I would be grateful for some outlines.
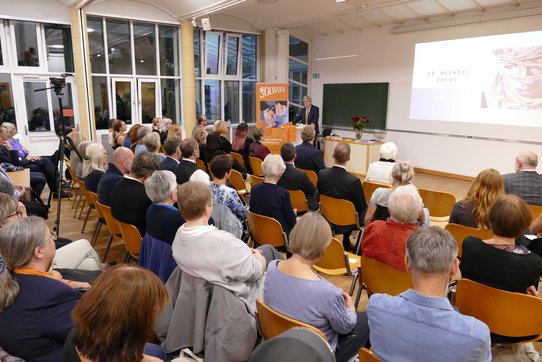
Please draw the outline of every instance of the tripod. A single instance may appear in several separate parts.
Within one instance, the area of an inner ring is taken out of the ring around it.
[[[64,159],[66,144],[70,143],[70,149],[74,150],[80,160],[83,161],[83,158],[76,148],[71,138],[66,135],[64,111],[62,101],[63,92],[62,91],[66,84],[66,77],[69,74],[62,74],[60,78],[51,77],[50,79],[52,86],[48,88],[38,89],[35,92],[53,89],[58,99],[59,109],[60,132],[57,132],[59,139],[59,144],[57,152],[58,158],[57,162],[55,163],[54,178],[57,188],[57,206],[54,230],[57,236],[60,235],[60,217],[62,194],[62,177],[61,173],[64,167]],[[52,188],[49,194],[47,207],[50,208],[54,190]]]

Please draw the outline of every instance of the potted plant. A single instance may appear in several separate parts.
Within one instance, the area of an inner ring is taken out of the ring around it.
[[[369,123],[368,119],[361,115],[357,115],[353,117],[352,118],[353,129],[355,130],[355,135],[357,140],[361,139],[363,130],[365,126],[365,125]]]

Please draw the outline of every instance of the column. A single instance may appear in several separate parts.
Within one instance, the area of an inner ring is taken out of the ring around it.
[[[186,137],[190,137],[192,131],[196,124],[196,103],[195,80],[194,51],[193,27],[190,20],[183,20],[181,23],[181,48],[182,72],[183,108],[183,119],[185,134]]]

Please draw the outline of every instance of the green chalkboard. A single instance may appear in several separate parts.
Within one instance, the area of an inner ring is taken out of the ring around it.
[[[350,83],[346,84],[323,84],[323,107],[322,122],[323,126],[352,129],[352,123],[351,119],[356,115],[364,115],[370,122],[365,128],[371,129],[386,130],[388,90],[389,83]]]

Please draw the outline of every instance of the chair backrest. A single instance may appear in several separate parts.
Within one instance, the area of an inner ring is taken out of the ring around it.
[[[308,207],[306,198],[304,193],[300,190],[286,190],[289,192],[292,205],[293,208],[296,209],[298,214],[303,213],[308,211]]]
[[[202,160],[198,158],[196,161],[196,166],[197,164],[198,168],[209,174],[209,172],[206,165]]]
[[[230,153],[234,159],[236,159],[242,167],[246,169],[246,166],[245,161],[242,155],[236,152],[232,151]]]
[[[450,223],[445,226],[445,229],[449,231],[455,238],[458,244],[458,257],[462,256],[462,246],[464,239],[468,236],[472,236],[481,239],[488,239],[492,237],[494,233],[490,230],[487,230],[474,228],[452,223]]]
[[[317,182],[318,178],[316,172],[313,172],[315,171],[300,168],[296,168],[299,170],[305,173],[308,177],[311,182],[316,186],[317,186]]]
[[[292,328],[299,327],[307,328],[313,331],[327,341],[327,339],[323,333],[323,332],[313,326],[286,316],[272,309],[261,300],[257,299],[256,303],[259,325],[262,333],[265,339],[270,339]]]
[[[102,219],[104,218],[103,210],[97,200],[98,200],[98,197],[96,193],[90,191],[86,191],[89,195],[93,205],[94,205],[99,218]]]
[[[358,355],[359,361],[360,362],[380,362],[380,360],[373,352],[368,349],[364,347],[362,348],[361,348]]]
[[[444,217],[449,216],[456,202],[455,196],[450,193],[446,192],[436,191],[424,189],[418,189],[419,193],[424,203],[424,206],[429,209],[430,216],[435,217]]]
[[[92,200],[86,188],[85,182],[83,180],[77,179],[76,182],[79,186],[80,191],[84,196],[86,201],[88,205],[92,204]]]
[[[526,294],[509,292],[493,288],[473,281],[468,279],[461,279],[458,281],[455,299],[455,305],[458,307],[462,314],[471,316],[485,323],[489,328],[492,333],[507,337],[519,337],[532,336],[532,340],[539,339],[542,335],[542,299]]]
[[[229,183],[238,191],[246,191],[246,188],[244,180],[241,173],[236,170],[232,169],[230,174]]]
[[[252,175],[251,177],[251,181],[252,185],[254,185],[259,184],[264,182],[266,180],[262,177],[256,176],[257,175]]]
[[[256,244],[261,245],[268,244],[277,247],[285,246],[287,243],[287,239],[286,235],[283,231],[281,224],[273,218],[247,211],[246,215],[248,227],[251,236]]]
[[[320,209],[322,214],[326,219],[329,222],[335,225],[342,226],[355,225],[359,228],[359,223],[358,214],[355,209],[353,203],[347,200],[335,198],[324,195],[320,195]]]
[[[261,159],[257,157],[249,156],[249,159],[252,170],[253,171],[253,175],[263,177],[264,173],[263,175],[262,161]]]
[[[344,248],[341,242],[335,238],[333,238],[330,244],[318,262],[313,265],[319,272],[321,268],[326,269],[333,269],[344,268],[346,267],[344,258],[345,252]]]
[[[142,237],[138,229],[134,225],[121,222],[117,220],[119,225],[124,243],[127,250],[133,257],[137,259],[139,254],[140,246],[141,248]]]
[[[121,232],[119,224],[117,220],[112,216],[112,212],[110,206],[105,205],[100,203],[97,200],[96,203],[99,207],[102,210],[105,221],[110,233],[114,236],[117,237],[121,237]]]
[[[532,223],[542,212],[542,206],[536,205],[529,205],[529,207],[531,210],[533,215],[532,219]]]
[[[71,180],[75,182],[77,179],[75,171],[71,165],[71,163],[66,163],[66,166],[70,175],[71,179]]]
[[[365,256],[361,256],[361,281],[365,286],[369,295],[376,293],[383,293],[395,296],[413,287],[412,286],[411,274],[406,271],[396,269],[384,263],[372,258]]]
[[[364,181],[362,184],[363,189],[366,200],[369,203],[371,197],[374,192],[377,188],[391,188],[391,185],[387,184],[377,183],[368,181]]]

